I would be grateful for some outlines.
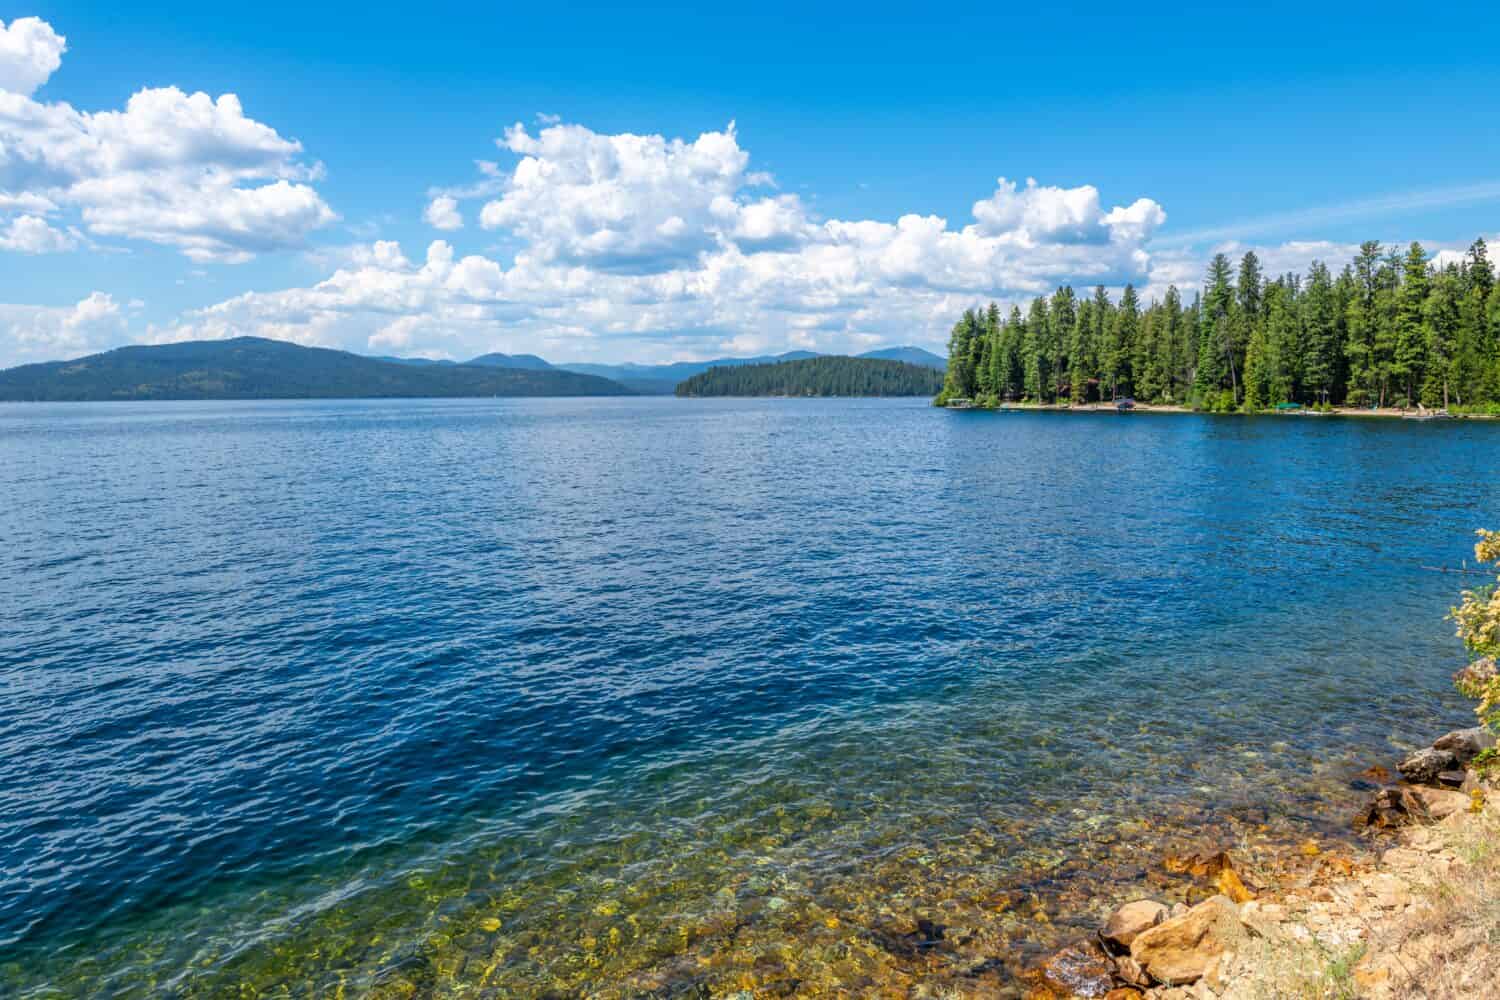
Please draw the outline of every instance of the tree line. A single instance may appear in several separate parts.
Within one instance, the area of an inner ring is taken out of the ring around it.
[[[1267,279],[1254,252],[1245,253],[1236,269],[1225,254],[1214,255],[1201,291],[1186,305],[1175,285],[1146,305],[1131,284],[1113,301],[1102,285],[1083,298],[1067,285],[1003,316],[997,305],[966,311],[950,335],[947,375],[936,402],[965,397],[982,406],[1008,401],[1078,404],[1131,397],[1143,402],[1186,405],[1216,411],[1263,409],[1281,403],[1370,407],[1415,406],[1500,411],[1500,287],[1481,238],[1461,258],[1437,268],[1418,242],[1403,251],[1368,240],[1336,276],[1323,262],[1313,262],[1306,276],[1290,273]]]
[[[934,369],[897,361],[822,355],[814,358],[765,364],[713,367],[680,383],[676,387],[677,396],[926,396],[941,391],[944,373]]]

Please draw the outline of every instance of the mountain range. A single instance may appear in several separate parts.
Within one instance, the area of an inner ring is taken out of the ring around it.
[[[791,351],[776,355],[717,359],[704,361],[655,364],[624,363],[608,364],[577,362],[550,363],[534,355],[487,354],[471,360],[467,364],[493,364],[538,369],[550,368],[592,375],[612,380],[639,394],[672,394],[680,383],[711,368],[766,364],[815,358],[823,355],[807,351]],[[856,356],[863,359],[894,360],[942,371],[946,368],[945,359],[916,346],[902,346],[871,351]]]
[[[374,357],[253,337],[125,347],[69,361],[25,365],[0,372],[0,401],[38,401],[299,398],[528,396],[671,394],[680,382],[712,369],[826,357],[802,350],[771,356],[660,364],[552,364],[535,355],[490,353],[462,362],[418,358]],[[914,346],[866,352],[861,359],[897,360],[939,370],[946,367],[942,358]]]
[[[630,390],[608,379],[559,369],[526,369],[473,364],[399,363],[330,349],[305,347],[282,341],[250,337],[225,340],[124,347],[74,360],[27,365],[0,371],[0,401],[80,401],[297,398],[541,396],[628,395]]]

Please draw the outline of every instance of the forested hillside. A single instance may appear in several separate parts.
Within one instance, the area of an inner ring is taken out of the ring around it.
[[[1174,286],[1158,301],[1143,303],[1132,285],[1113,302],[1102,286],[1083,298],[1067,286],[1003,317],[996,305],[966,312],[951,332],[947,378],[937,401],[968,397],[983,405],[1008,400],[1082,403],[1130,396],[1144,402],[1187,404],[1210,410],[1261,409],[1283,402],[1361,406],[1448,406],[1455,409],[1500,411],[1500,290],[1482,238],[1460,259],[1436,268],[1420,244],[1414,242],[1404,251],[1368,241],[1336,275],[1324,262],[1314,262],[1307,273],[1266,277],[1253,251],[1234,264],[1221,253],[1210,262],[1202,292],[1186,305]]]
[[[0,401],[68,401],[404,397],[561,396],[629,394],[625,388],[609,380],[571,372],[460,365],[395,363],[343,352],[259,338],[243,337],[227,340],[126,347],[73,360],[21,366],[0,372]]]
[[[676,389],[677,396],[908,396],[933,394],[942,388],[944,374],[936,369],[895,361],[837,356],[820,357],[767,364],[712,368],[679,384]]]

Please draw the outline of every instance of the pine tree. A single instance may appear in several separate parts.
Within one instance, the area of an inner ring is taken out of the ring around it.
[[[993,386],[990,376],[991,370],[989,360],[991,345],[987,337],[983,335],[982,321],[977,313],[971,311],[965,315],[970,317],[974,328],[969,339],[970,347],[970,355],[967,367],[973,372],[973,383],[970,394],[982,398],[992,396]]]
[[[1426,254],[1420,243],[1414,241],[1410,245],[1403,264],[1396,331],[1396,341],[1392,365],[1392,373],[1404,388],[1406,405],[1413,405],[1417,399],[1417,389],[1422,383],[1427,342],[1424,308],[1429,288],[1428,264]]]
[[[1244,396],[1243,409],[1249,413],[1264,409],[1270,401],[1272,389],[1272,373],[1274,362],[1267,339],[1265,326],[1258,322],[1252,324],[1246,351],[1244,374]]]
[[[1329,402],[1337,372],[1339,339],[1338,304],[1328,269],[1321,261],[1314,261],[1309,270],[1309,279],[1302,297],[1301,322],[1304,344],[1302,375],[1304,388],[1316,402]]]
[[[1175,285],[1171,285],[1166,292],[1162,306],[1162,319],[1158,337],[1162,390],[1162,398],[1169,403],[1176,403],[1185,398],[1193,355],[1186,321],[1182,311],[1180,294]]]
[[[1448,407],[1460,324],[1460,307],[1462,288],[1460,277],[1456,271],[1449,269],[1440,274],[1432,283],[1431,290],[1424,303],[1423,310],[1426,339],[1425,376],[1422,389],[1422,403],[1429,406]]]
[[[963,398],[971,395],[970,385],[973,381],[973,374],[968,368],[971,351],[969,340],[972,332],[971,309],[955,324],[950,334],[948,353],[948,363],[945,375],[945,383],[942,395],[943,399],[952,398]]]
[[[1026,323],[1026,332],[1023,349],[1025,379],[1025,395],[1035,402],[1046,402],[1051,381],[1048,307],[1046,298],[1038,297],[1032,302]]]
[[[1070,391],[1071,351],[1073,347],[1074,328],[1076,321],[1076,299],[1072,287],[1062,286],[1053,294],[1051,313],[1052,342],[1054,350],[1052,361],[1052,370],[1054,379],[1053,398],[1060,400],[1066,391]]]
[[[1007,320],[1003,325],[1000,340],[1002,380],[999,398],[1006,400],[1020,399],[1024,391],[1023,380],[1022,346],[1027,333],[1026,324],[1018,308],[1013,306]]]
[[[1069,349],[1069,360],[1070,402],[1077,405],[1087,402],[1089,381],[1095,368],[1092,345],[1093,315],[1094,303],[1090,300],[1079,301]]]
[[[1094,324],[1090,339],[1094,349],[1094,375],[1098,389],[1098,397],[1101,401],[1110,382],[1109,371],[1113,318],[1113,306],[1104,287],[1100,285],[1095,288],[1091,316]]]
[[[1495,275],[1493,267],[1488,259],[1486,242],[1482,237],[1475,240],[1469,249],[1467,256],[1467,266],[1465,270],[1467,281],[1466,291],[1478,290],[1481,299],[1487,299],[1495,284]]]
[[[1487,319],[1487,351],[1489,362],[1484,388],[1485,397],[1492,403],[1500,403],[1500,281],[1497,281],[1489,294],[1486,311]]]
[[[989,384],[997,402],[1004,376],[1003,369],[1003,358],[1000,346],[1001,324],[999,306],[991,301],[985,313],[983,329],[983,335],[989,345]]]
[[[1377,296],[1381,246],[1376,240],[1363,242],[1351,268],[1354,293],[1346,307],[1345,325],[1346,335],[1344,350],[1352,392],[1350,398],[1353,403],[1375,402],[1379,395],[1379,379],[1376,362]]]
[[[1268,295],[1268,332],[1276,353],[1277,365],[1273,377],[1272,401],[1277,403],[1297,400],[1304,390],[1305,376],[1306,339],[1301,320],[1300,303],[1300,283],[1293,278],[1282,283],[1274,301]]]
[[[1195,388],[1202,400],[1207,401],[1222,391],[1227,377],[1237,397],[1237,376],[1232,367],[1232,342],[1229,328],[1232,318],[1234,290],[1230,280],[1231,268],[1227,257],[1221,253],[1215,255],[1210,265],[1199,317],[1199,349]]]
[[[1139,331],[1133,347],[1131,365],[1134,395],[1146,401],[1158,401],[1162,398],[1163,384],[1161,369],[1162,351],[1160,341],[1160,330],[1164,314],[1159,304],[1153,302],[1141,316]]]
[[[1108,349],[1105,361],[1112,399],[1120,398],[1122,391],[1127,395],[1132,391],[1132,374],[1130,364],[1134,342],[1138,332],[1139,320],[1139,299],[1132,284],[1126,284],[1119,307],[1114,311],[1108,337]]]

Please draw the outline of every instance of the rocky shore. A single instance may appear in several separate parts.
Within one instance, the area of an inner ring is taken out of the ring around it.
[[[1278,857],[1242,859],[1233,850],[1166,860],[1166,868],[1194,878],[1201,899],[1193,903],[1141,897],[1114,908],[1093,936],[1068,945],[1029,972],[1028,1000],[1099,998],[1107,1000],[1245,1000],[1288,997],[1363,997],[1500,998],[1500,784],[1479,774],[1474,759],[1496,744],[1493,734],[1478,728],[1452,732],[1398,763],[1399,781],[1378,765],[1365,772],[1375,787],[1368,804],[1353,821],[1373,843],[1369,861],[1326,854],[1311,840]]]

